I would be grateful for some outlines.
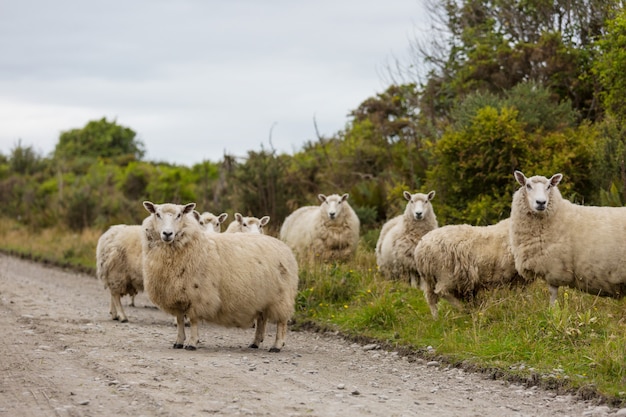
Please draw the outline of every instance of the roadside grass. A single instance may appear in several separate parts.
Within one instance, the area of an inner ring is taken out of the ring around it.
[[[378,273],[373,252],[362,245],[353,261],[345,264],[301,263],[299,288],[294,327],[313,327],[326,331],[336,331],[351,339],[376,342],[388,349],[395,349],[413,357],[439,361],[444,366],[453,366],[485,373],[494,378],[499,378],[527,385],[538,385],[561,393],[570,392],[584,399],[594,399],[617,407],[626,405],[626,301],[597,297],[561,287],[557,306],[549,307],[549,294],[544,282],[536,282],[525,288],[503,288],[485,292],[465,311],[458,311],[445,301],[439,301],[439,318],[434,321],[420,289],[411,288],[408,283],[386,280]],[[13,221],[0,218],[0,251],[93,273],[95,269],[95,246],[102,231],[86,230],[81,233],[70,233],[62,229],[52,229],[35,232]]]

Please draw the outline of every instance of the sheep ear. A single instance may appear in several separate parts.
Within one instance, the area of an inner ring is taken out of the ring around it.
[[[219,215],[218,220],[219,223],[222,223],[227,219],[228,215],[227,213],[223,213]]]
[[[156,209],[155,204],[149,201],[144,201],[143,204],[144,208],[149,212],[154,214],[156,211]]]
[[[349,195],[350,194],[347,193],[343,194],[341,200],[342,202],[346,201],[349,197]]]
[[[527,181],[526,177],[525,176],[521,171],[517,170],[514,173],[515,178],[520,185],[525,186]]]
[[[270,220],[270,218],[269,216],[265,216],[261,218],[260,221],[261,226],[265,226]]]
[[[194,211],[192,212],[195,219],[199,222],[201,221],[201,217],[200,213],[196,210],[192,210]]]
[[[433,190],[429,192],[427,196],[428,196],[428,200],[432,200],[435,196],[435,194],[436,194],[434,190]]]
[[[411,201],[412,197],[411,193],[408,191],[403,191],[403,195],[404,197],[407,201]]]
[[[320,201],[321,202],[325,202],[326,200],[326,196],[323,194],[318,194],[318,198]]]
[[[235,220],[240,223],[243,221],[243,216],[239,213],[235,213]]]
[[[549,181],[551,186],[555,187],[559,184],[562,179],[563,175],[559,173],[552,176]]]
[[[183,214],[187,214],[191,212],[195,209],[196,205],[196,203],[187,203],[183,208]]]

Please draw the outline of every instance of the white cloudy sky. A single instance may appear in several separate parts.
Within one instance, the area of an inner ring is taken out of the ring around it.
[[[328,136],[346,127],[349,112],[367,98],[384,91],[389,84],[388,66],[395,61],[407,61],[413,39],[428,30],[421,0],[315,0],[218,0],[0,0],[0,152],[7,155],[19,141],[45,155],[53,150],[62,131],[83,127],[89,121],[105,117],[134,130],[147,149],[146,159],[189,165],[206,160],[219,161],[225,153],[244,157],[249,150],[269,149],[270,130],[274,149],[289,153],[297,152],[305,141],[315,139],[314,118],[321,134]]]

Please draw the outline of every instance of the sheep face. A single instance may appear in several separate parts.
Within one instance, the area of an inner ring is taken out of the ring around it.
[[[429,210],[433,210],[430,201],[435,197],[435,191],[431,191],[427,194],[418,193],[414,194],[409,194],[411,193],[405,190],[403,194],[408,203],[404,212],[415,220],[421,220],[425,218]]]
[[[550,202],[552,191],[560,182],[562,178],[562,174],[555,174],[549,179],[542,176],[535,176],[528,178],[520,171],[515,171],[514,175],[517,181],[521,186],[526,198],[527,204],[531,212],[536,213],[544,213],[547,209]]]
[[[154,220],[154,229],[159,235],[162,241],[166,243],[173,243],[181,230],[181,225],[185,216],[193,212],[195,207],[195,203],[190,203],[186,205],[178,205],[169,203],[163,204],[155,204],[146,200],[143,204],[147,211],[150,212]]]
[[[205,212],[200,215],[199,221],[207,233],[211,234],[212,233],[220,233],[221,229],[221,224],[225,221],[228,216],[228,213],[223,213],[217,216],[209,212]]]
[[[325,194],[319,194],[318,198],[321,202],[321,208],[324,213],[330,220],[334,220],[340,216],[341,211],[343,207],[343,203],[348,199],[349,195],[347,193],[340,196],[335,194],[328,196],[323,195]]]
[[[260,234],[264,234],[263,227],[269,222],[270,218],[269,216],[265,216],[260,219],[253,217],[243,217],[240,213],[236,213],[235,216],[236,221],[239,223],[241,232],[245,233]]]

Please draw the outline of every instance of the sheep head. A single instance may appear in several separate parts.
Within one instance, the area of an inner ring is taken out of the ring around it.
[[[334,220],[339,217],[343,207],[343,203],[347,201],[349,194],[346,193],[341,196],[335,194],[327,196],[323,194],[319,194],[318,197],[321,203],[321,209],[330,220]]]
[[[429,202],[435,197],[435,191],[433,190],[427,194],[419,193],[411,194],[410,192],[406,191],[403,192],[404,197],[408,202],[405,211],[405,215],[409,216],[415,220],[421,220],[425,218],[429,210],[432,210],[432,206]]]
[[[190,203],[186,205],[180,205],[168,203],[162,204],[155,204],[149,201],[144,201],[143,205],[153,218],[153,225],[155,230],[158,234],[163,242],[168,243],[174,242],[177,237],[181,232],[182,226],[186,215],[193,213],[196,203]]]
[[[246,233],[260,234],[264,234],[263,227],[269,222],[270,218],[269,216],[265,216],[260,219],[253,217],[244,217],[239,213],[235,213],[235,220],[240,224],[241,232]]]
[[[549,179],[543,176],[535,176],[528,178],[520,171],[515,171],[514,175],[516,180],[522,187],[521,189],[525,196],[529,210],[534,213],[543,213],[548,209],[552,195],[557,186],[561,181],[563,176],[559,173],[554,175]]]

